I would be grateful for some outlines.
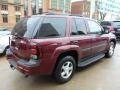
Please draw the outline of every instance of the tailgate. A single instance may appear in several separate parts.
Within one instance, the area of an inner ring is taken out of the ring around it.
[[[29,42],[30,41],[25,38],[13,37],[11,41],[10,47],[12,51],[12,53],[13,53],[18,57],[22,59],[29,59],[30,57],[30,48],[29,50],[30,47]]]

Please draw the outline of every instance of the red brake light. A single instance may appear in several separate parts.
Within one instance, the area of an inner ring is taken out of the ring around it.
[[[37,55],[37,50],[35,49],[31,49],[31,54],[33,55]]]
[[[35,43],[32,43],[30,47],[31,51],[32,56],[33,55],[37,55],[37,47]]]
[[[31,43],[30,47],[31,53],[31,58],[36,60],[38,58],[37,55],[38,51],[37,53],[37,47],[35,43]]]

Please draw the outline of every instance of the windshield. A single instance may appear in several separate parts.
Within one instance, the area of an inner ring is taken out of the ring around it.
[[[120,28],[120,21],[114,21],[114,23],[112,23],[116,26],[119,26]]]
[[[11,34],[14,35],[16,35],[22,37],[26,37],[31,38],[34,31],[38,22],[38,20],[39,22],[41,18],[39,17],[33,17],[31,18],[26,18],[22,19],[17,23],[13,29]]]

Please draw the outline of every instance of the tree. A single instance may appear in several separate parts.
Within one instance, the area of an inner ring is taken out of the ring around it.
[[[95,2],[96,10],[100,17],[99,18],[100,21],[103,21],[107,13],[105,12],[103,12],[99,10],[100,8],[99,0],[96,0]]]

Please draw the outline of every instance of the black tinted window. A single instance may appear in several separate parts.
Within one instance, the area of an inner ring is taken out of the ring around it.
[[[30,19],[26,18],[22,19],[19,21],[18,22],[13,29],[11,34],[13,35],[17,35],[23,37],[27,37],[31,38],[34,31],[36,27],[37,23],[41,21],[42,17],[41,18],[39,17],[31,17],[33,18],[28,18]]]
[[[65,36],[66,29],[66,25],[67,21],[66,18],[62,18],[50,17],[46,17],[43,21],[43,22],[40,27],[40,28],[37,33],[36,37],[38,38],[39,37],[52,37]]]
[[[84,20],[83,19],[75,18],[77,19],[73,19],[72,22],[72,33],[70,34],[75,35],[83,35],[87,34],[86,26]]]

